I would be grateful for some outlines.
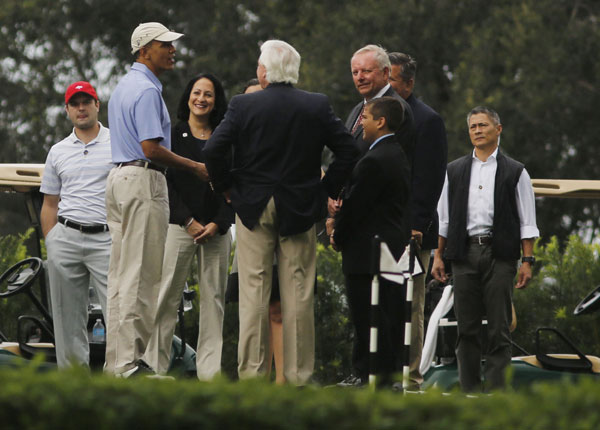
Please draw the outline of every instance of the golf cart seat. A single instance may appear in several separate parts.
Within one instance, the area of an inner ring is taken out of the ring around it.
[[[594,373],[594,366],[592,360],[585,355],[563,334],[555,328],[545,327],[537,328],[536,335],[536,353],[535,358],[541,365],[541,367],[549,370],[566,371],[576,373]],[[544,332],[554,333],[574,354],[565,354],[547,353],[543,352],[541,347],[540,336]]]
[[[541,369],[551,369],[548,366],[548,359],[552,360],[552,365],[559,368],[554,370],[565,370],[575,372],[570,366],[574,363],[581,363],[581,358],[576,354],[546,354],[546,365],[539,361],[536,355],[513,357],[526,362]],[[600,357],[589,355],[585,355],[585,358],[590,361],[592,366],[590,370],[585,370],[585,373],[589,373],[600,374]],[[576,368],[579,364],[575,364]]]

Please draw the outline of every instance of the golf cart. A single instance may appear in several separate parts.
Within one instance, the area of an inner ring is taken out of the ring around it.
[[[46,271],[42,259],[40,213],[43,195],[39,192],[44,164],[0,164],[0,197],[6,193],[16,194],[23,197],[30,225],[34,228],[34,247],[36,256],[27,258],[15,264],[0,275],[0,303],[7,307],[17,297],[27,297],[35,312],[31,314],[17,316],[16,338],[11,341],[0,325],[0,366],[17,366],[36,356],[43,356],[40,370],[56,368],[56,360],[52,316]],[[179,326],[181,338],[174,335],[170,368],[170,372],[190,376],[196,376],[195,359],[195,350],[185,343],[184,311],[183,300],[179,312]],[[88,307],[88,337],[90,341],[90,369],[103,369],[106,342],[101,339],[93,340],[92,331],[97,320],[104,321],[100,305],[93,289],[90,287],[90,299]],[[186,300],[189,301],[193,292],[187,292]]]
[[[512,384],[514,388],[525,387],[536,381],[550,381],[568,378],[574,379],[584,375],[600,379],[600,358],[585,354],[568,338],[564,334],[552,327],[541,327],[536,330],[534,353],[530,353],[513,342],[513,348],[519,355],[513,356],[509,370],[512,374]],[[443,285],[433,280],[427,287],[436,297],[437,303],[430,316],[424,345],[422,362],[420,368],[425,380],[421,388],[437,387],[445,391],[449,391],[459,386],[456,359],[454,351],[457,333],[457,324],[452,310],[453,298],[451,285]],[[600,181],[532,179],[532,183],[536,196],[568,198],[600,198]],[[587,295],[576,307],[574,311],[575,315],[591,314],[600,310],[600,285]],[[549,338],[560,342],[562,353],[550,352],[544,345]],[[482,332],[485,332],[486,324],[485,319],[482,323]],[[485,341],[481,348],[485,352]]]

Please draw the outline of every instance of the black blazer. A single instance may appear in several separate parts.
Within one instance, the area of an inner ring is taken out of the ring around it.
[[[274,197],[279,223],[279,231],[282,236],[298,234],[308,230],[317,221],[325,216],[327,195],[336,199],[358,157],[356,145],[340,119],[336,117],[325,95],[302,91],[288,84],[270,84],[262,91],[233,97],[224,119],[216,129],[204,148],[207,167],[215,190],[220,192],[230,189],[233,208],[247,228],[253,229],[270,198]],[[326,145],[333,153],[336,159],[329,167],[325,176],[321,180],[321,152]],[[232,149],[232,169],[226,160],[226,154]]]
[[[400,143],[406,154],[409,161],[412,159],[412,155],[414,151],[416,135],[413,114],[410,105],[391,87],[382,95],[395,98],[401,102],[404,108],[405,114],[405,118],[401,128],[396,134],[396,140]],[[365,154],[368,150],[369,146],[362,138],[363,128],[361,124],[352,134],[361,152],[361,156]],[[364,103],[362,101],[353,108],[346,121],[346,128],[351,131],[362,109]]]
[[[438,245],[438,235],[439,223],[437,211],[437,205],[444,184],[447,161],[447,142],[444,122],[437,112],[411,94],[407,100],[411,108],[414,117],[416,132],[416,143],[412,166],[411,215],[411,228],[423,232],[422,249],[436,249]]]
[[[167,182],[169,194],[170,223],[183,225],[189,217],[193,217],[204,225],[210,222],[216,223],[219,227],[220,234],[226,234],[234,219],[233,209],[226,202],[221,193],[217,194],[211,190],[209,184],[201,180],[195,175],[184,170],[170,168],[167,172]],[[194,138],[187,122],[180,122],[172,129],[171,138],[172,146],[171,150],[177,154],[195,161],[204,162],[202,151],[206,141]]]
[[[353,170],[349,188],[345,194],[343,204],[335,218],[334,239],[342,251],[342,266],[344,274],[371,274],[372,264],[371,258],[372,240],[376,234],[386,242],[396,259],[400,257],[410,238],[409,212],[408,207],[410,188],[410,168],[405,153],[394,137],[390,136],[382,140],[361,159]]]

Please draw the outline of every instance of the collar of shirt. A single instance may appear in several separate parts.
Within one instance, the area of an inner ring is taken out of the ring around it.
[[[99,127],[100,125],[99,131],[96,137],[85,145],[77,136],[75,132],[75,128],[73,128],[72,133],[68,136],[72,143],[80,143],[86,146],[92,145],[107,140],[109,137],[109,129],[105,128],[100,121],[98,121]]]
[[[159,90],[162,94],[162,85],[160,81],[156,75],[145,65],[141,63],[135,61],[131,67],[132,70],[138,71],[144,74]]]
[[[493,158],[495,160],[496,160],[499,148],[498,146],[493,153],[489,156],[487,161],[486,162],[490,160],[490,158]],[[472,158],[482,163],[486,163],[485,162],[481,160],[476,156],[475,149],[474,149],[472,153]]]
[[[370,150],[378,143],[382,140],[387,137],[395,135],[393,133],[389,133],[389,134],[384,135],[378,138],[370,145],[369,150]]]
[[[381,89],[372,99],[380,98],[381,97],[387,92],[390,87],[390,85],[389,83]],[[368,100],[364,98],[363,103],[364,104],[366,104]]]

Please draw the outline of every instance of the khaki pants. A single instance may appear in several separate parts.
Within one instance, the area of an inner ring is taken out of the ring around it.
[[[247,229],[236,215],[236,230],[239,273],[239,294],[240,336],[238,348],[238,371],[240,378],[249,378],[267,374],[267,362],[266,358],[269,348],[269,325],[268,314],[271,289],[274,252],[277,256],[283,325],[284,361],[284,376],[288,382],[302,386],[308,381],[314,370],[314,285],[316,266],[316,235],[314,226],[307,231],[293,236],[281,237],[278,233],[278,220],[273,198],[272,197],[259,220],[252,230]]]
[[[135,166],[114,167],[108,176],[106,196],[107,218],[112,240],[108,279],[107,345],[105,371],[112,373],[122,373],[134,367],[136,361],[143,356],[153,327],[162,271],[162,265],[169,213],[167,185],[165,176],[157,171]]]
[[[177,313],[186,281],[195,255],[198,266],[199,298],[199,332],[196,356],[197,375],[199,379],[208,380],[221,371],[222,335],[224,312],[224,300],[231,244],[231,235],[229,231],[223,235],[217,234],[203,244],[195,244],[192,238],[183,227],[170,223],[167,235],[156,319],[153,332],[145,354],[145,361],[162,375],[168,371],[170,363],[172,341],[177,321]]]
[[[414,278],[413,289],[413,298],[411,312],[411,335],[410,356],[409,360],[410,366],[410,372],[409,376],[412,384],[419,385],[423,383],[423,377],[420,372],[420,364],[422,355],[422,351],[424,339],[424,315],[425,293],[426,286],[425,282],[431,254],[431,250],[421,250],[419,256],[424,268],[424,273]]]

